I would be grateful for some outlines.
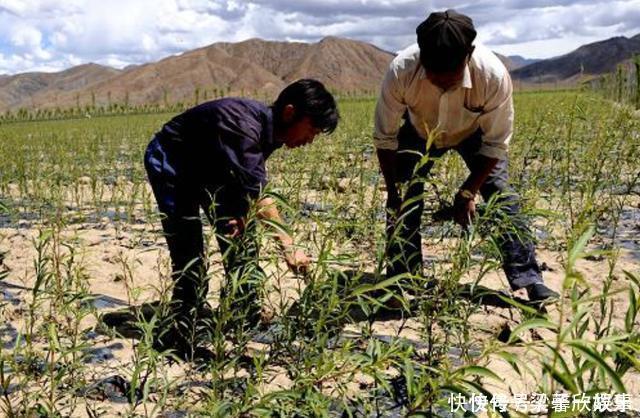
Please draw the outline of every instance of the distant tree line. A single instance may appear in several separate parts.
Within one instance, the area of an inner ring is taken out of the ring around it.
[[[606,97],[617,102],[633,105],[636,109],[640,109],[640,55],[635,55],[629,62],[618,65],[616,71],[602,76],[587,82],[592,89],[602,94]]]
[[[138,104],[131,104],[130,93],[126,92],[120,101],[114,101],[111,92],[107,92],[106,103],[98,103],[95,92],[91,92],[85,100],[79,95],[75,95],[75,105],[63,107],[24,107],[0,113],[0,123],[24,121],[68,119],[87,118],[103,116],[162,113],[178,113],[200,103],[219,98],[234,95],[242,97],[250,97],[268,103],[274,99],[265,93],[256,90],[248,92],[242,89],[238,92],[233,92],[230,86],[207,89],[195,86],[191,99],[175,101],[171,99],[170,91],[163,87],[161,100],[152,103]],[[376,96],[377,92],[372,90],[354,90],[352,91],[332,91],[339,100],[369,100]]]

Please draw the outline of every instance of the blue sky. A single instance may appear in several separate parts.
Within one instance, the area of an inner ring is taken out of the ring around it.
[[[167,56],[221,41],[233,42],[256,37],[265,39],[313,42],[330,35],[362,40],[394,52],[414,42],[414,28],[432,11],[453,8],[472,17],[478,30],[478,40],[504,55],[520,55],[530,58],[546,58],[567,53],[583,44],[618,36],[631,36],[640,33],[640,0],[573,1],[565,0],[444,1],[382,0],[152,0],[0,0],[0,75],[31,71],[56,71],[87,62],[94,62],[119,68],[129,65],[155,61]]]

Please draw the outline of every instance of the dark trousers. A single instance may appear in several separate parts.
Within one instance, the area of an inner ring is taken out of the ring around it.
[[[259,291],[265,276],[258,264],[258,248],[255,231],[255,221],[249,221],[241,235],[234,238],[227,237],[229,232],[228,221],[233,218],[246,217],[248,204],[245,199],[235,193],[232,185],[213,184],[202,179],[177,175],[183,162],[176,160],[156,137],[149,145],[145,157],[145,166],[151,186],[162,216],[162,226],[170,254],[174,284],[172,298],[172,309],[175,314],[192,316],[205,304],[208,287],[207,266],[200,209],[204,211],[215,231],[216,237],[222,256],[226,279],[221,292],[221,305],[226,301],[237,316],[259,315],[260,304]]]
[[[424,203],[423,197],[425,181],[434,163],[433,158],[439,158],[451,149],[457,151],[471,171],[475,171],[477,161],[475,157],[481,146],[481,131],[476,132],[453,148],[430,148],[429,159],[426,163],[418,164],[426,152],[426,141],[420,137],[410,122],[406,120],[398,133],[399,147],[396,167],[399,181],[408,183],[400,213],[387,218],[387,276],[392,277],[399,274],[408,273],[421,276],[423,264],[420,229]],[[512,289],[518,289],[537,282],[542,282],[541,272],[535,257],[535,249],[528,226],[520,215],[519,198],[508,184],[508,161],[504,159],[499,161],[479,191],[486,202],[498,193],[497,203],[505,216],[508,216],[517,233],[509,232],[502,233],[498,240],[503,262],[503,268]]]

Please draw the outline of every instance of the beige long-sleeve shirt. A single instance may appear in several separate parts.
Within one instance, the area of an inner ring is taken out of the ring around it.
[[[455,146],[479,128],[482,130],[482,145],[478,153],[493,158],[504,160],[513,131],[513,116],[512,83],[508,72],[500,60],[487,48],[481,45],[477,45],[465,70],[463,79],[460,84],[445,91],[435,86],[427,79],[425,71],[419,60],[419,47],[415,44],[399,53],[391,63],[383,81],[380,96],[376,106],[374,140],[376,148],[394,150],[398,148],[397,136],[402,115],[407,108],[411,122],[421,136],[427,139],[427,128],[442,133],[437,135],[433,146],[440,148]]]

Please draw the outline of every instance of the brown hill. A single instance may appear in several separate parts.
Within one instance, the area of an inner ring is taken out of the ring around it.
[[[248,60],[234,57],[215,45],[191,51],[178,56],[166,58],[156,63],[142,65],[131,69],[113,78],[90,87],[100,99],[99,103],[104,105],[105,101],[126,102],[133,104],[154,103],[194,100],[196,91],[209,90],[211,97],[214,88],[223,91],[272,92],[279,88],[282,83],[280,79],[262,67]]]
[[[253,38],[248,40],[236,43],[219,43],[215,45],[227,52],[230,56],[245,59],[263,67],[283,80],[287,80],[290,75],[295,71],[297,67],[309,50],[313,48],[313,44],[294,42],[265,41],[260,39]]]
[[[324,83],[332,89],[340,91],[365,91],[378,89],[383,74],[394,55],[367,43],[336,37],[327,37],[314,44],[279,42],[267,42],[257,39],[253,39],[238,43],[222,43],[216,45],[225,50],[232,56],[249,60],[260,65],[279,77],[286,83],[305,77],[316,78]]]
[[[394,55],[374,46],[361,42],[333,37],[328,37],[317,43],[313,49],[309,51],[295,71],[287,77],[287,82],[304,77],[312,77],[320,80],[334,90],[343,91],[375,91],[379,89],[382,77]]]
[[[313,44],[265,41],[253,39],[238,43],[218,43],[155,62],[120,70],[106,69],[101,75],[91,73],[92,77],[86,74],[86,66],[77,67],[58,73],[35,73],[12,76],[9,84],[6,79],[0,79],[0,110],[13,109],[21,107],[35,108],[62,107],[90,104],[105,105],[111,103],[143,104],[184,101],[191,102],[222,95],[245,95],[272,99],[281,88],[290,82],[303,77],[317,78],[331,89],[338,91],[374,91],[378,89],[384,72],[393,55],[369,44],[350,40],[330,37]]]
[[[511,59],[508,57],[493,51],[494,53],[500,60],[504,65],[508,71],[512,71],[513,70],[515,66]]]
[[[502,62],[505,66],[509,72],[511,72],[517,69],[536,62],[541,61],[537,59],[527,59],[517,55],[505,56],[494,51],[494,53]]]
[[[393,55],[367,43],[335,37],[327,37],[316,43],[280,42],[251,39],[237,43],[217,43],[152,63],[131,66],[119,70],[95,64],[85,64],[56,73],[27,73],[15,75],[0,75],[0,109],[67,107],[90,104],[105,105],[113,103],[145,104],[183,101],[189,103],[223,95],[241,95],[272,99],[284,85],[299,78],[310,77],[319,79],[334,91],[351,92],[375,92]],[[620,63],[640,52],[640,34],[632,38],[619,37],[583,46],[569,54],[516,68],[526,61],[518,57],[499,56],[512,73],[514,79],[530,83],[535,82],[576,81],[581,75],[597,75],[612,71]]]
[[[39,95],[46,93],[50,98],[66,92],[80,90],[99,81],[111,78],[120,73],[120,70],[96,64],[91,63],[81,65],[56,73],[44,73],[40,72],[26,73],[10,76],[0,77],[0,110],[21,107],[36,107],[39,102]]]
[[[640,54],[640,34],[631,38],[617,37],[602,41],[585,45],[568,54],[558,57],[537,62],[515,70],[511,73],[514,79],[530,82],[551,82],[571,80],[575,80],[581,75],[589,76],[598,75],[614,71],[619,64],[629,59],[635,54]]]
[[[535,59],[525,58],[521,56],[517,55],[509,55],[508,58],[513,66],[513,70],[541,61],[540,59]]]

